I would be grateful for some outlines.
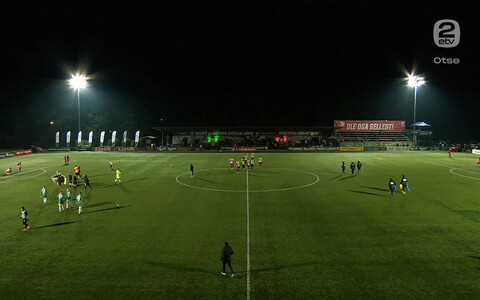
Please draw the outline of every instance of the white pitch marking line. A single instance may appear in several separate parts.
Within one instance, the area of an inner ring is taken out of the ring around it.
[[[247,212],[247,277],[247,283],[246,281],[247,287],[247,300],[251,299],[250,298],[250,242],[249,221],[250,218],[249,213],[249,185],[248,168],[247,171],[246,182],[247,194],[247,206],[246,204]]]

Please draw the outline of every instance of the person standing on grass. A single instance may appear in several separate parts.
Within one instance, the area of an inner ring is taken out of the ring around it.
[[[351,173],[354,174],[355,168],[355,163],[353,162],[352,161],[350,165]]]
[[[59,213],[63,213],[62,212],[64,209],[64,201],[63,197],[64,198],[62,190],[60,190],[58,195],[57,196],[58,201]]]
[[[346,165],[344,161],[342,161],[342,173],[345,174],[345,171]]]
[[[115,183],[121,183],[121,172],[119,168],[115,171],[116,173],[116,178],[114,182]]]
[[[410,191],[409,190],[408,183],[408,179],[404,176],[406,175],[402,175],[401,182],[400,182],[403,195],[404,194],[406,194],[406,190]]]
[[[20,174],[22,168],[22,164],[21,161],[16,165],[18,165],[19,171]]]
[[[84,187],[86,191],[87,186],[91,188],[91,187],[88,176],[86,175],[88,174],[84,174]]]
[[[79,216],[82,212],[82,209],[84,200],[81,192],[78,193],[80,194],[78,194],[76,199],[77,199],[78,210]]]
[[[194,167],[192,163],[190,166],[191,177],[195,176],[194,175]]]
[[[261,155],[259,158],[259,167],[262,167],[263,165],[263,159]]]
[[[67,210],[69,207],[69,203],[71,203],[71,193],[69,189],[70,188],[67,188],[67,192],[65,198],[65,205]],[[73,207],[73,203],[71,206]]]
[[[451,159],[451,155],[452,153],[451,149],[449,149],[448,153],[449,155],[450,160]]]
[[[220,273],[225,276],[226,274],[225,270],[225,266],[227,263],[231,271],[231,278],[235,277],[234,276],[234,272],[233,268],[231,264],[231,255],[235,254],[232,248],[227,241],[226,243],[225,241],[222,251],[221,260],[220,260],[223,265],[223,272]]]
[[[72,185],[74,190],[77,190],[78,179],[77,176],[74,176],[73,179],[73,185]]]
[[[480,163],[480,156],[477,162],[477,165],[479,165]]]
[[[26,211],[24,207],[22,207],[21,211],[21,215],[20,219],[21,218],[23,223],[25,227],[23,230],[23,231],[27,231],[30,227],[27,222],[28,222],[28,214],[27,209]]]
[[[391,177],[389,180],[389,187],[390,193],[390,197],[393,198],[393,194],[396,188],[396,184]]]
[[[359,160],[357,163],[357,168],[359,173],[361,170],[362,164]]]
[[[46,188],[45,187],[44,185],[41,190],[41,195],[43,200],[43,204],[45,205],[47,200],[48,194],[49,194]]]

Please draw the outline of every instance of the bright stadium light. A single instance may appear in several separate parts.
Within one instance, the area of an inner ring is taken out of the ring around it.
[[[83,75],[74,75],[69,79],[69,83],[70,87],[76,90],[77,90],[78,108],[78,129],[79,133],[81,131],[80,122],[80,90],[86,88],[87,86],[87,78]]]
[[[414,88],[414,106],[413,127],[413,142],[414,146],[417,146],[416,125],[415,127],[416,119],[416,106],[417,88],[422,85],[426,83],[424,77],[421,77],[412,75],[408,75],[408,86]]]

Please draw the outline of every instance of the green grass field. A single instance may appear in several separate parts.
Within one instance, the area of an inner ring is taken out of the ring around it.
[[[70,166],[63,166],[63,153],[30,155],[0,160],[0,171],[12,166],[15,175],[0,176],[0,299],[24,298],[37,299],[248,299],[391,299],[476,299],[480,293],[480,203],[478,195],[480,172],[475,155],[454,153],[451,160],[446,153],[263,153],[264,167],[258,168],[258,152],[254,170],[237,174],[228,167],[229,153],[207,154],[185,153],[174,154],[126,153],[72,153]],[[55,198],[58,191],[50,177],[57,170],[68,175],[78,163],[82,172],[88,174],[93,188],[83,192],[87,203],[81,216],[75,208],[60,214]],[[235,252],[232,258],[236,277],[221,276],[220,254],[224,241],[229,241]],[[390,176],[399,184],[402,173],[408,177],[412,192],[405,195],[397,191],[390,199],[387,184]],[[25,232],[19,215],[22,205],[28,210],[31,229]],[[114,185],[115,174],[108,166],[109,160],[122,170],[122,184]],[[348,164],[359,159],[363,164],[361,174],[351,176]],[[43,205],[40,193],[41,186],[45,184],[50,193],[47,205]],[[347,174],[341,175],[341,160],[347,163]],[[195,165],[195,177],[189,175],[190,162]],[[22,173],[17,172],[16,164],[20,159],[23,164]]]

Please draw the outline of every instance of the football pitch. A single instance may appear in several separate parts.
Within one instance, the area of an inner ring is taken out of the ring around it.
[[[14,174],[0,176],[0,298],[61,299],[451,299],[475,299],[480,293],[480,201],[477,193],[480,186],[480,166],[476,165],[478,156],[455,152],[450,160],[447,153],[434,152],[372,153],[256,153],[255,169],[237,173],[229,167],[229,157],[239,159],[244,153],[120,153],[70,152],[70,165],[64,166],[64,153],[35,154],[0,160],[0,171],[12,166]],[[80,165],[82,174],[88,174],[92,188],[79,187],[87,202],[80,216],[76,207],[59,214],[56,198],[59,189],[50,178],[57,170],[68,176],[75,165]],[[224,241],[229,242],[235,252],[231,259],[236,277],[221,276],[220,256]],[[398,187],[402,173],[408,177],[411,193],[402,194]],[[24,232],[19,211],[23,205],[29,213],[29,230]],[[112,160],[122,173],[122,184],[114,184],[115,174],[107,165]],[[348,165],[353,161],[363,163],[361,171],[352,175]],[[389,177],[397,182],[397,190],[391,199],[388,188]],[[49,192],[47,204],[43,204],[40,190],[44,184]],[[195,176],[190,176],[189,165],[195,166]],[[263,167],[258,166],[258,156],[263,156]],[[347,166],[345,175],[341,170],[342,160]],[[23,165],[21,174],[16,166],[19,160]]]

